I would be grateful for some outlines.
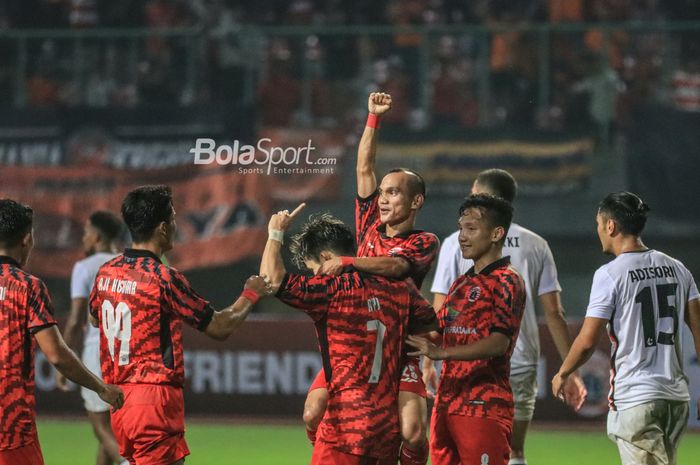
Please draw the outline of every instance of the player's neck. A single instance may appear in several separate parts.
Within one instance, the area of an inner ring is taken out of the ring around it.
[[[411,215],[408,219],[401,223],[393,225],[385,224],[385,230],[386,236],[391,237],[411,231],[415,229],[415,216]]]
[[[142,243],[133,243],[131,248],[137,250],[146,250],[151,252],[158,257],[160,257],[163,255],[164,251],[163,247],[156,243],[150,242],[144,242]]]
[[[502,258],[502,248],[500,247],[498,248],[493,248],[486,253],[480,257],[474,260],[474,270],[477,274],[490,265],[496,261]]]
[[[108,253],[112,250],[110,246],[108,245],[97,244],[94,249],[94,253]]]
[[[614,252],[615,256],[618,256],[624,253],[633,252],[638,252],[648,250],[648,246],[647,248],[639,236],[625,236],[620,238],[620,240],[616,246]]]
[[[0,256],[4,256],[8,257],[12,259],[16,262],[20,264],[22,264],[22,253],[19,249],[15,248],[9,248],[11,249],[4,248],[0,248]]]

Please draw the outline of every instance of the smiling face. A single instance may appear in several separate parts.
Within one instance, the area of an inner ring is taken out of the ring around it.
[[[422,202],[422,196],[413,194],[411,191],[409,182],[411,174],[401,171],[387,174],[383,179],[378,189],[379,195],[378,203],[381,223],[393,226],[404,222],[409,219],[410,215],[418,209]]]
[[[468,208],[463,213],[459,220],[459,242],[463,258],[476,261],[491,250],[495,243],[499,241],[503,234],[503,228],[497,227],[493,227],[483,213],[479,208]]]

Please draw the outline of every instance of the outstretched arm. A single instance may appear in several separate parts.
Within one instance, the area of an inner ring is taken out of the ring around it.
[[[445,360],[468,361],[491,358],[504,355],[508,350],[510,343],[510,339],[506,334],[495,332],[484,338],[471,344],[455,346],[447,348],[438,347],[437,345],[425,338],[409,335],[406,342],[417,350],[408,354],[412,356],[425,356],[433,360]]]
[[[212,338],[221,341],[226,340],[245,320],[260,297],[271,294],[271,288],[270,284],[264,277],[258,276],[252,276],[247,279],[245,284],[243,293],[239,297],[232,305],[220,311],[214,312],[211,320],[205,329],[205,333]]]
[[[371,93],[368,100],[368,105],[369,117],[359,144],[356,169],[357,181],[357,193],[360,198],[365,198],[370,196],[377,188],[377,181],[375,171],[376,147],[376,142],[378,131],[378,118],[391,108],[391,95],[383,93]]]

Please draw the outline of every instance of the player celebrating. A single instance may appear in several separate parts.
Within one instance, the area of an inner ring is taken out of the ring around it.
[[[82,361],[92,372],[101,377],[99,354],[99,330],[87,324],[87,302],[100,266],[115,256],[116,247],[123,231],[123,224],[117,216],[108,211],[96,211],[86,220],[82,241],[83,249],[87,257],[74,265],[71,278],[71,308],[64,332],[65,343],[72,349],[76,351],[85,330],[86,334],[83,346]],[[96,465],[107,465],[115,462],[124,465],[128,465],[128,461],[121,457],[110,423],[109,405],[101,400],[93,391],[81,387],[81,395],[94,433],[99,443]],[[61,373],[57,373],[57,385],[60,389],[68,390],[66,379]]]
[[[269,225],[270,233],[261,264],[261,273],[269,276],[280,300],[307,313],[316,324],[329,394],[327,411],[320,426],[311,461],[312,465],[396,464],[396,455],[400,442],[397,396],[404,339],[408,333],[423,333],[438,329],[434,311],[410,280],[402,281],[356,271],[348,271],[336,276],[316,274],[312,277],[286,274],[281,255],[282,235],[302,208],[303,204],[290,215],[286,210],[272,216]],[[311,219],[292,240],[291,250],[297,263],[302,263],[316,273],[325,261],[354,253],[353,233],[343,223],[329,215],[322,215]]]
[[[270,291],[262,277],[252,277],[247,280],[244,291],[234,304],[218,312],[192,288],[187,280],[180,272],[161,263],[159,256],[172,248],[176,230],[175,212],[170,187],[162,186],[142,186],[128,193],[122,204],[122,215],[133,240],[132,247],[100,267],[89,301],[91,322],[100,328],[100,356],[104,378],[122,387],[125,394],[124,408],[112,415],[112,426],[122,455],[135,465],[159,465],[182,464],[189,451],[184,438],[184,413],[183,394],[184,370],[181,326],[183,321],[217,340],[224,340],[241,325],[260,296]]]
[[[409,336],[407,343],[418,349],[410,355],[424,355],[434,360],[444,360],[442,375],[435,402],[431,423],[430,445],[432,465],[486,464],[505,465],[509,459],[513,411],[513,399],[509,383],[510,357],[515,346],[526,298],[523,280],[510,264],[509,257],[500,257],[512,216],[512,206],[499,197],[478,194],[468,197],[461,207],[459,223],[460,229],[459,242],[464,258],[473,260],[473,267],[453,283],[446,299],[438,313],[438,317],[443,335],[442,348],[423,338]]]
[[[0,204],[0,393],[0,465],[44,465],[38,440],[35,422],[34,366],[35,339],[50,363],[69,379],[98,393],[99,397],[116,408],[122,407],[123,395],[118,387],[105,384],[85,367],[64,342],[54,319],[54,312],[46,286],[41,280],[22,270],[33,247],[33,210],[10,199],[1,199]]]
[[[439,243],[436,235],[414,229],[416,217],[425,200],[425,183],[419,174],[411,170],[400,168],[390,170],[378,187],[375,171],[376,145],[380,117],[391,108],[391,96],[383,93],[371,93],[368,100],[369,116],[359,145],[356,170],[358,195],[355,211],[357,248],[357,257],[338,257],[325,261],[320,269],[319,274],[337,274],[348,265],[359,271],[395,278],[411,278],[419,289],[437,254]],[[402,465],[425,465],[428,457],[426,434],[427,412],[426,393],[417,359],[406,358],[402,372],[399,396],[399,410],[403,444],[400,455]],[[328,394],[321,371],[310,388],[304,411],[304,420],[307,426],[307,433],[313,442],[316,429],[325,411]]]
[[[645,225],[649,208],[638,196],[629,192],[608,194],[600,203],[596,217],[598,235],[604,253],[616,256],[612,261],[598,269],[594,275],[589,304],[582,328],[564,362],[552,381],[552,393],[564,399],[566,394],[562,387],[571,373],[586,362],[594,352],[601,333],[607,325],[611,343],[611,387],[609,395],[608,436],[617,444],[622,464],[675,464],[677,447],[687,424],[689,409],[688,379],[683,370],[682,357],[683,349],[679,322],[686,321],[694,338],[695,351],[700,357],[700,294],[691,274],[681,262],[644,245],[640,236]]]
[[[526,285],[527,295],[525,309],[517,342],[511,358],[511,370],[510,381],[515,404],[510,465],[526,464],[524,446],[527,430],[534,413],[537,389],[537,369],[540,352],[540,343],[537,319],[535,311],[535,297],[539,296],[548,327],[562,360],[567,356],[571,341],[560,298],[561,288],[558,281],[556,268],[550,248],[545,240],[533,232],[513,222],[508,231],[502,254],[509,256],[513,265],[522,275]],[[439,311],[452,283],[473,266],[473,261],[463,259],[458,240],[459,230],[445,239],[440,252],[435,276],[431,290],[434,294],[434,308]],[[485,193],[497,196],[512,204],[517,192],[517,183],[509,172],[498,169],[491,169],[480,172],[472,185],[471,194]],[[578,376],[572,374],[567,385],[567,399],[572,407],[577,411],[585,400],[586,392],[584,385]],[[426,385],[434,390],[437,376],[431,360],[426,357],[423,368]]]

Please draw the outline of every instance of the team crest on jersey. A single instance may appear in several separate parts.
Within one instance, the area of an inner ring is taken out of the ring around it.
[[[404,250],[400,247],[394,247],[388,251],[388,255],[390,256],[394,256],[402,252]]]
[[[477,286],[475,286],[470,289],[468,297],[468,301],[470,302],[474,302],[480,298],[481,294],[481,288]]]

